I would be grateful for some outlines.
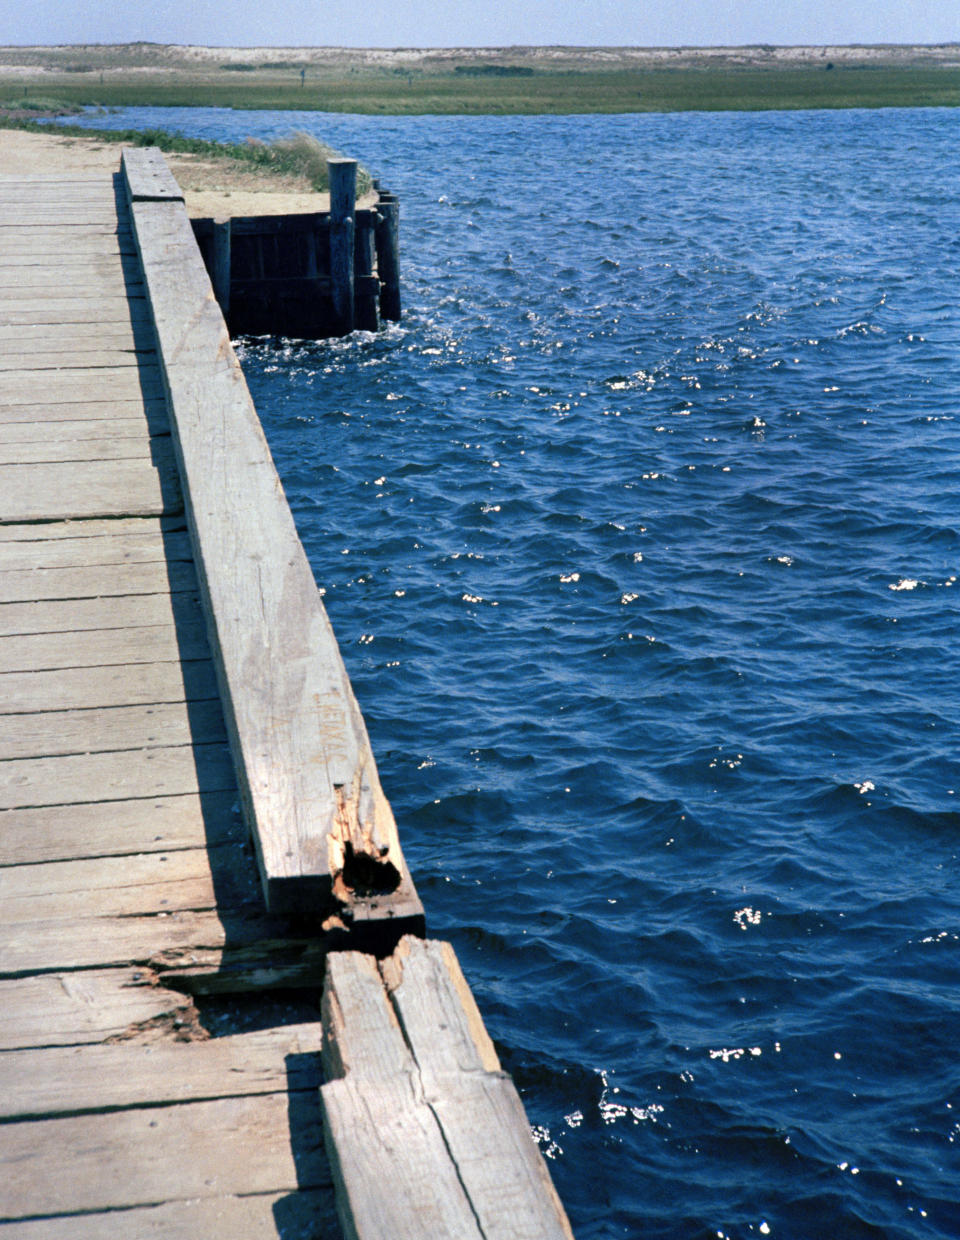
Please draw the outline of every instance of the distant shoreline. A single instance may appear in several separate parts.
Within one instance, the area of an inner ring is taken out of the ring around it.
[[[498,114],[657,112],[913,106],[960,106],[960,43],[942,44],[637,48],[633,47],[368,48],[204,47],[140,43],[122,45],[0,46],[0,107],[40,110],[41,106],[176,106],[352,112],[379,114]]]

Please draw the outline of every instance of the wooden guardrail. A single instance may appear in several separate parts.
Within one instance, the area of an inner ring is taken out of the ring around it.
[[[392,812],[381,788],[365,726],[242,373],[198,250],[180,191],[157,150],[125,150],[123,164],[134,230],[153,314],[187,514],[233,754],[269,909],[335,927],[339,919],[386,950],[404,932],[423,932],[423,911],[404,861]]]

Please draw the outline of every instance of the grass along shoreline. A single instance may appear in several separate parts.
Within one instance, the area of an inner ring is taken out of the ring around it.
[[[169,106],[403,114],[498,114],[707,111],[910,106],[960,106],[960,44],[936,47],[647,49],[631,48],[530,48],[413,50],[200,48],[139,44],[112,47],[0,48],[0,107],[29,109],[35,101],[56,101],[65,106]]]
[[[33,133],[138,147],[155,146],[168,154],[191,156],[207,164],[213,163],[223,171],[254,173],[268,187],[282,181],[289,187],[325,194],[329,189],[327,160],[340,153],[308,134],[298,131],[269,143],[254,138],[242,143],[224,143],[188,137],[162,129],[92,130],[86,127],[65,123],[50,125],[19,115],[6,115],[0,105],[0,128],[13,128]],[[360,198],[370,192],[372,186],[370,174],[361,165],[357,175],[357,193]],[[49,116],[66,114],[66,108],[50,99],[45,105],[45,113]]]

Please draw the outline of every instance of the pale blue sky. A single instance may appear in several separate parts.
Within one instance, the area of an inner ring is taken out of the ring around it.
[[[381,0],[0,0],[0,44],[114,43],[142,40],[165,43],[222,45],[395,47],[491,46],[515,44],[664,45],[875,43],[932,43],[960,41],[960,3],[956,0],[737,0]]]

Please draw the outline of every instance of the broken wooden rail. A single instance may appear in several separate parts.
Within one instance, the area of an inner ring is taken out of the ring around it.
[[[224,321],[194,239],[181,192],[157,150],[125,150],[123,164],[133,226],[156,333],[186,511],[230,741],[269,911],[308,919],[318,928],[349,928],[380,951],[406,933],[423,931],[423,911],[405,864],[391,810],[381,788],[366,729]]]

